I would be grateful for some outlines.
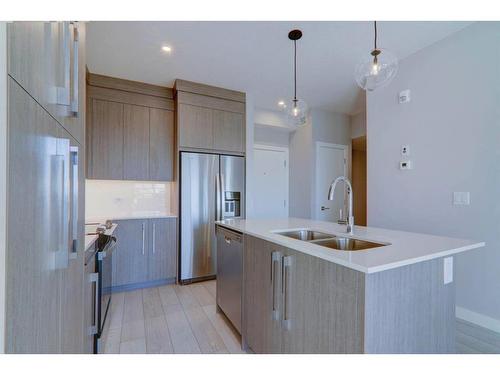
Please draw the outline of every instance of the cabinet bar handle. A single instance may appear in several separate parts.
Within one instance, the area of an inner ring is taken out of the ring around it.
[[[290,311],[290,283],[292,260],[292,256],[287,256],[283,258],[283,266],[282,270],[283,274],[282,290],[283,294],[283,312],[282,329],[289,330],[291,326]]]
[[[279,274],[277,267],[279,267],[280,263],[281,254],[276,251],[272,253],[271,262],[271,277],[272,299],[272,316],[273,320],[279,320],[279,305],[276,299],[277,295],[276,291],[278,287],[278,282],[277,277]]]
[[[71,101],[71,110],[74,117],[79,117],[79,37],[78,22],[71,22],[73,29],[73,97]]]
[[[145,255],[145,223],[142,223],[142,255]]]
[[[155,242],[156,244],[155,237],[155,223],[153,223],[153,233],[152,238],[153,236],[152,242],[153,240],[152,245],[152,253],[155,254]]]

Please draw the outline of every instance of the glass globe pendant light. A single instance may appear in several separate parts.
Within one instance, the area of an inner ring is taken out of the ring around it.
[[[386,85],[395,77],[398,69],[398,59],[389,51],[377,47],[377,22],[374,20],[374,49],[362,59],[355,69],[355,78],[358,85],[363,89],[369,91],[373,91],[379,87]]]
[[[294,95],[293,99],[289,100],[285,103],[283,107],[287,117],[289,123],[294,126],[299,126],[305,124],[307,120],[308,111],[308,107],[306,103],[302,100],[297,98],[297,48],[296,44],[298,40],[302,37],[302,31],[297,29],[289,32],[288,38],[294,42]]]

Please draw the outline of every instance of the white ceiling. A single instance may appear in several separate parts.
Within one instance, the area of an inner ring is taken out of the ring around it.
[[[293,44],[287,37],[288,31],[299,27],[303,32],[303,37],[298,43],[298,96],[306,101],[312,108],[320,108],[343,113],[356,113],[363,107],[363,97],[353,78],[354,67],[362,54],[370,50],[373,45],[373,24],[368,22],[159,22],[92,22],[88,23],[87,46],[87,64],[91,72],[160,85],[172,86],[175,79],[180,78],[251,93],[258,108],[277,109],[277,101],[293,96]],[[401,59],[469,25],[469,22],[378,22],[379,46],[390,50]],[[170,45],[173,50],[169,55],[161,50],[162,45]]]

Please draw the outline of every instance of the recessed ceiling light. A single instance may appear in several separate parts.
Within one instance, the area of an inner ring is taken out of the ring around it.
[[[173,49],[169,46],[163,46],[162,49],[164,52],[171,52],[172,50]]]
[[[278,106],[283,107],[285,106],[285,102],[282,100],[278,102]]]

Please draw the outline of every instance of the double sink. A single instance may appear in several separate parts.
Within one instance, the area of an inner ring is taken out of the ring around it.
[[[351,251],[365,250],[390,245],[386,243],[377,243],[349,237],[342,237],[313,230],[305,229],[296,230],[279,232],[274,232],[277,234],[294,239],[311,243],[332,249],[338,250]]]

